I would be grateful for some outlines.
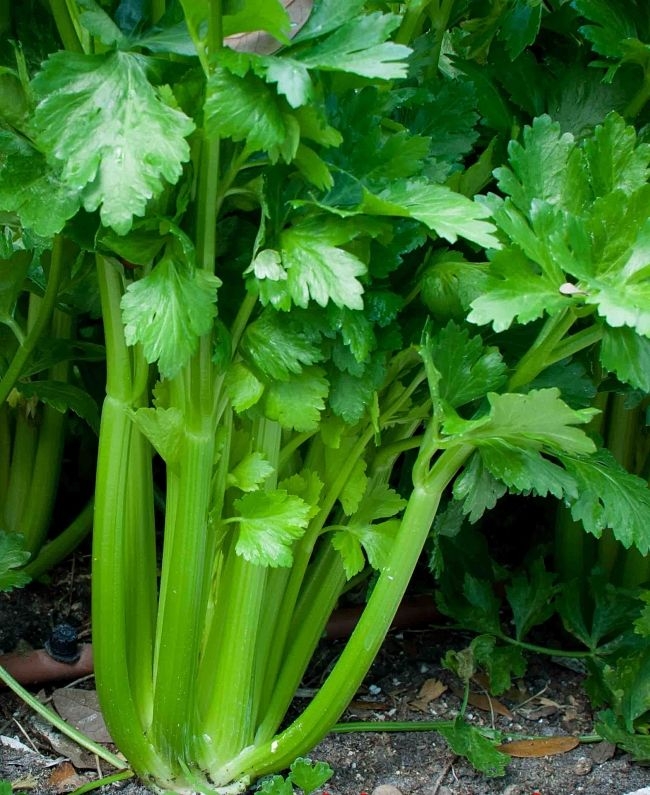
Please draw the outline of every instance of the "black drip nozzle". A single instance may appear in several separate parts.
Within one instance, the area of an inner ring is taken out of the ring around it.
[[[50,637],[44,644],[45,651],[56,661],[70,664],[79,660],[81,652],[78,642],[77,630],[69,624],[62,623],[55,626],[52,630]]]

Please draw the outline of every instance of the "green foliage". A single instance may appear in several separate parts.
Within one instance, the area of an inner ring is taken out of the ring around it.
[[[0,532],[0,591],[10,591],[15,588],[25,586],[31,579],[21,568],[30,557],[30,552],[24,549],[22,535],[13,533]]]

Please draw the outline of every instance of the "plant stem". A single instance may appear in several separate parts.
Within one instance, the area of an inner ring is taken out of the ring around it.
[[[68,4],[65,0],[49,0],[51,10],[54,17],[57,28],[65,49],[74,52],[82,53],[84,51],[75,22],[70,12]]]
[[[529,383],[547,367],[551,357],[551,353],[560,342],[576,320],[574,313],[568,308],[547,319],[533,344],[519,362],[508,383],[508,391],[515,391],[519,388]]]
[[[0,404],[4,403],[22,372],[37,343],[45,331],[50,321],[57,299],[59,287],[65,266],[64,244],[61,235],[54,238],[46,287],[35,322],[28,332],[23,345],[19,347],[0,382]]]
[[[246,749],[239,756],[213,774],[217,783],[228,782],[246,774],[255,778],[288,765],[297,757],[315,746],[341,715],[362,681],[379,649],[400,603],[427,537],[445,487],[455,476],[474,448],[470,445],[463,445],[444,451],[434,465],[429,480],[425,486],[416,485],[409,499],[389,560],[381,572],[364,611],[341,656],[316,695],[298,719],[280,734],[260,746]]]
[[[88,534],[92,527],[94,507],[94,500],[91,499],[72,522],[51,541],[46,544],[32,561],[25,566],[24,571],[34,580],[40,577],[68,556]]]

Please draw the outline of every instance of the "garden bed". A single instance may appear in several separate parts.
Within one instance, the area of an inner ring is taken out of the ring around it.
[[[581,744],[566,753],[512,760],[504,777],[489,778],[476,772],[466,761],[454,755],[440,735],[434,731],[400,733],[376,731],[329,735],[313,752],[312,758],[328,762],[335,772],[325,789],[332,795],[354,795],[371,792],[379,785],[392,785],[405,795],[533,795],[622,795],[650,785],[650,769],[631,762],[628,756],[603,743]],[[466,646],[469,637],[430,627],[392,631],[344,720],[373,722],[450,720],[457,714],[461,701],[461,682],[439,664],[445,649]],[[527,673],[505,697],[491,703],[476,685],[466,715],[471,724],[496,728],[504,732],[538,737],[588,735],[592,729],[592,712],[581,686],[582,675],[564,666],[533,655]],[[96,761],[74,748],[66,748],[12,693],[0,692],[0,734],[21,743],[21,747],[0,746],[0,777],[16,783],[24,781],[25,791],[41,794],[67,792],[98,776]],[[89,638],[88,603],[89,580],[84,559],[78,556],[75,565],[58,569],[50,586],[36,584],[0,597],[0,648],[10,652],[17,643],[40,647],[54,624],[67,619],[78,625],[82,641]],[[335,656],[341,641],[325,640],[299,693],[299,701],[310,698]],[[106,786],[100,792],[142,795],[149,791],[131,780]],[[40,693],[46,698],[63,683],[47,684]],[[71,685],[92,690],[92,678]]]

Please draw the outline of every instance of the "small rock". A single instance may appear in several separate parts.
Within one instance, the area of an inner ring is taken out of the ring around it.
[[[503,790],[502,795],[522,795],[522,789],[518,784],[514,784],[509,785]]]
[[[593,764],[592,760],[587,757],[583,756],[578,759],[575,763],[573,767],[573,771],[576,775],[580,776],[584,776],[589,774],[593,768]]]
[[[616,750],[616,744],[605,741],[601,741],[593,746],[590,753],[591,758],[596,764],[600,764],[613,758]]]
[[[626,795],[650,795],[650,787],[644,787],[644,788],[634,791],[635,792],[626,793]]]
[[[402,795],[401,791],[394,786],[389,784],[378,785],[372,792],[371,795]]]

